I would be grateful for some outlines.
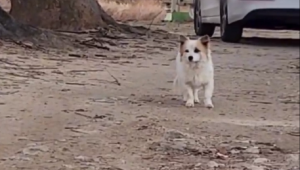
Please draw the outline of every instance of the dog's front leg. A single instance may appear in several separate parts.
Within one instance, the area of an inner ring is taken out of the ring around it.
[[[200,88],[199,90],[199,88],[195,88],[194,91],[194,102],[196,103],[200,103],[199,96],[198,96]]]
[[[186,107],[194,107],[194,92],[191,86],[186,85],[186,91],[187,95],[186,93],[187,96]]]
[[[214,106],[212,102],[212,98],[214,89],[214,81],[210,81],[210,82],[204,85],[204,90],[205,96],[203,97],[205,97],[204,101],[205,107],[209,108],[213,108]]]

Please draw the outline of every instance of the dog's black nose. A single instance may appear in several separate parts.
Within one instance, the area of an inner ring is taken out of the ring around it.
[[[188,59],[189,61],[193,61],[193,56],[189,56]]]

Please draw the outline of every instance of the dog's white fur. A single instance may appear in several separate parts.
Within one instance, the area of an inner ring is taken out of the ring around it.
[[[192,40],[187,37],[181,36],[180,39],[181,44],[180,44],[178,53],[176,59],[176,72],[177,74],[174,83],[175,87],[179,90],[180,94],[183,95],[183,100],[186,101],[186,107],[193,107],[195,104],[200,102],[198,95],[200,88],[204,87],[204,103],[205,107],[210,108],[214,107],[212,100],[213,93],[214,89],[214,70],[210,46],[210,39],[207,35],[199,38],[200,39]]]

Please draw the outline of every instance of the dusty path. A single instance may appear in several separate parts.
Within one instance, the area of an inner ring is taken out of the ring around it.
[[[173,59],[176,52],[172,50],[178,45],[172,40],[159,40],[151,37],[147,42],[140,40],[122,40],[119,47],[115,47],[112,53],[106,53],[91,51],[88,59],[72,58],[60,53],[61,57],[23,50],[7,44],[1,48],[0,75],[0,170],[61,170],[65,169],[112,170],[184,170],[208,169],[216,165],[221,169],[227,170],[230,166],[238,170],[245,168],[256,170],[266,169],[296,170],[299,163],[299,87],[299,45],[292,40],[247,40],[247,44],[223,44],[217,39],[213,40],[214,59],[216,70],[215,110],[207,110],[200,105],[188,110],[171,90],[174,73]],[[183,25],[177,31],[192,34],[191,29]],[[282,32],[275,37],[299,35]],[[271,38],[275,33],[265,32],[258,32]],[[249,31],[246,35],[252,35],[258,33]],[[93,57],[96,52],[102,56]],[[113,77],[117,78],[117,83]]]

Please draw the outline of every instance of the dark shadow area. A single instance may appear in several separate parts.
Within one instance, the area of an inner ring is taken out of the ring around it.
[[[282,38],[284,39],[276,38],[271,38],[253,37],[245,38],[247,37],[241,39],[240,44],[249,45],[261,46],[280,47],[299,47],[300,41],[300,39],[294,39]]]

